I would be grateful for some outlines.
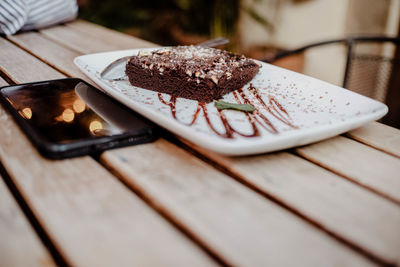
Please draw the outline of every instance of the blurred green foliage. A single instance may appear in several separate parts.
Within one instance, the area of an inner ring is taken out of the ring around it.
[[[150,41],[163,45],[175,45],[180,43],[178,36],[189,34],[200,36],[204,36],[208,38],[215,36],[222,36],[230,38],[235,34],[237,22],[239,14],[239,0],[229,0],[225,1],[219,0],[97,0],[81,1],[80,8],[79,17],[113,29],[133,34]]]

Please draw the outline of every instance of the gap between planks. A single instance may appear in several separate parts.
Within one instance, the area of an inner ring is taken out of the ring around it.
[[[19,211],[14,211],[13,214],[4,214],[4,219],[7,220],[13,219],[13,226],[9,228],[7,232],[2,234],[1,241],[6,242],[5,246],[8,246],[4,249],[1,249],[0,254],[5,253],[0,259],[0,266],[3,266],[2,264],[7,263],[4,266],[68,266],[65,259],[59,252],[41,226],[24,200],[11,178],[8,174],[6,169],[0,161],[0,180],[2,175],[3,177],[4,185],[6,185],[11,194],[8,194],[13,197],[13,201],[17,203],[20,209]],[[24,229],[21,224],[21,220],[24,220],[27,229]],[[23,235],[32,234],[31,238]],[[18,232],[13,229],[17,228]],[[21,263],[25,261],[25,265]],[[23,216],[26,218],[19,218]]]
[[[296,265],[320,265],[323,258],[324,264],[331,265],[338,264],[337,260],[344,260],[341,248],[351,251],[341,244],[321,231],[315,231],[315,227],[265,198],[256,194],[230,177],[216,170],[206,163],[195,157],[191,157],[190,153],[160,138],[156,143],[108,151],[101,154],[101,160],[115,172],[131,187],[136,191],[140,191],[151,203],[174,221],[179,221],[192,235],[206,243],[216,252],[226,258],[233,259],[235,265],[269,265],[273,266],[293,263],[290,258],[281,258],[283,250],[286,254],[297,255]],[[357,264],[357,261],[349,260],[340,264]],[[327,251],[327,244],[332,247]],[[311,255],[316,255],[313,260]]]
[[[338,136],[333,138],[307,146],[296,148],[295,153],[308,160],[328,170],[389,200],[400,206],[400,179],[398,179],[400,171],[400,159],[396,157],[342,136]]]
[[[288,209],[348,245],[380,261],[393,264],[400,264],[400,259],[397,252],[400,251],[400,209],[397,205],[346,180],[341,177],[319,167],[312,162],[284,151],[277,153],[247,157],[225,157],[197,146],[179,137],[175,142],[187,145],[187,149],[207,163],[212,164],[215,168],[224,172],[255,191]],[[382,226],[381,218],[386,218],[385,226]]]
[[[384,152],[392,155],[396,157],[400,158],[400,140],[399,129],[380,123],[376,122],[372,122],[364,126],[346,133],[346,136],[351,138],[362,143],[375,148]]]
[[[144,194],[142,190],[127,182],[121,174],[120,170],[116,169],[115,166],[109,164],[100,157],[96,159],[100,163],[114,176],[129,190],[140,198],[157,212],[161,216],[167,221],[174,225],[178,231],[179,231],[189,239],[200,246],[209,256],[222,266],[236,266],[227,258],[221,257],[221,255],[215,252],[211,246],[206,242],[197,236],[191,231],[189,227],[185,226],[181,221],[170,214],[163,209],[161,205],[153,201],[148,195]]]

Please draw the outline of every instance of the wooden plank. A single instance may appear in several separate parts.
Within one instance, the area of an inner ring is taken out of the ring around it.
[[[35,32],[26,32],[6,37],[15,44],[59,71],[71,77],[77,77],[85,80],[95,86],[95,83],[89,79],[77,68],[73,62],[74,58],[82,54],[83,53],[74,51],[74,47],[82,45],[80,42],[76,43],[72,42],[72,47],[65,46],[48,39],[42,34]],[[108,38],[112,38],[115,32],[117,38],[125,37],[123,39],[127,44],[127,39],[132,37],[113,31],[107,32],[109,36],[100,32],[104,27],[89,23],[82,23],[88,31],[96,32],[102,36],[106,35]],[[129,43],[133,48],[142,47],[144,43],[150,46],[148,42],[142,42],[138,39],[133,37]],[[70,30],[64,30],[65,26],[62,31],[69,31],[74,32],[70,35],[78,35],[78,39],[82,39],[85,38],[86,33],[78,32],[76,34],[73,26]],[[98,40],[91,40],[96,43],[101,42]],[[95,47],[93,52],[98,52]],[[87,28],[93,26],[95,29]],[[57,32],[54,28],[52,32]],[[68,40],[64,40],[63,41],[68,42]]]
[[[20,209],[0,176],[0,259],[0,266],[7,266],[11,267],[24,266],[56,266],[50,255],[39,239]]]
[[[47,39],[43,37],[40,33],[34,32],[26,32],[13,35],[6,37],[11,41],[21,47],[26,51],[38,58],[42,61],[56,69],[64,73],[68,72],[67,74],[70,76],[85,79],[86,77],[75,65],[73,62],[74,58],[80,55],[80,53],[75,52]]]
[[[26,32],[6,37],[9,39],[9,40],[37,58],[56,69],[58,71],[68,76],[76,78],[80,78],[84,80],[97,88],[97,86],[93,81],[89,79],[77,68],[73,62],[74,58],[82,54],[77,52],[76,52],[52,41],[50,41],[41,34],[36,32]]]
[[[295,262],[296,266],[345,266],[366,265],[371,264],[327,235],[320,231],[316,231],[313,227],[299,218],[252,191],[200,160],[193,157],[187,152],[163,140],[159,140],[151,144],[108,151],[102,154],[101,160],[121,176],[124,181],[140,192],[152,203],[209,247],[224,259],[234,265],[241,266],[289,266]]]
[[[373,122],[364,126],[349,132],[346,135],[351,138],[385,152],[400,158],[400,130],[377,122]]]
[[[400,209],[397,205],[346,180],[305,160],[286,152],[247,157],[224,157],[192,145],[190,146],[210,160],[215,162],[233,176],[242,181],[259,192],[282,203],[315,223],[333,235],[384,262],[393,264],[400,263],[399,253],[400,249]]]
[[[133,266],[165,266],[214,265],[213,261],[199,248],[162,218],[100,165],[90,157],[83,157],[59,161],[48,160],[41,157],[4,109],[0,107],[0,159],[18,190],[54,245],[64,257],[68,264],[86,266]],[[13,80],[19,82],[32,81],[39,77],[53,78],[55,71],[4,40],[0,38],[0,46],[11,53],[0,53],[0,60],[3,70],[13,74]],[[33,63],[23,68],[7,58],[16,58]],[[40,73],[29,70],[41,70]]]
[[[27,266],[56,266],[51,256],[41,242],[38,237],[14,199],[0,175],[0,258],[0,266],[20,267]],[[8,85],[4,80],[0,78],[0,87]]]
[[[112,31],[98,25],[87,22],[79,21],[40,30],[41,33],[49,39],[55,42],[70,48],[77,52],[84,54],[116,50],[150,47],[155,47],[156,45],[146,41],[130,36]]]
[[[29,55],[25,52],[20,49],[16,49],[16,47],[4,39],[0,37],[0,70],[13,80],[14,82],[21,81],[27,82],[43,80],[53,79],[64,78],[64,76],[55,70],[50,68],[34,57]],[[12,66],[12,68],[4,68],[7,66]]]
[[[64,25],[56,26],[40,30],[41,33],[48,38],[53,41],[60,44],[71,48],[75,51],[84,54],[92,53],[97,52],[101,52],[115,50],[119,50],[119,46],[116,44],[112,44],[108,42],[104,42],[104,40],[100,40],[91,36],[72,29]]]
[[[322,142],[312,145],[297,149],[296,152],[308,159],[328,169],[333,172],[337,173],[356,183],[366,187],[373,191],[378,193],[400,204],[400,181],[399,177],[400,171],[400,159],[387,154],[344,137],[339,136]]]
[[[361,244],[361,247],[365,247],[369,248],[369,251],[374,251],[374,245],[372,245],[372,250],[371,248],[371,244],[366,244],[364,243],[370,243],[372,239],[376,236],[378,236],[378,239],[383,240],[386,245],[385,240],[386,236],[380,236],[380,232],[375,229],[376,227],[372,224],[368,224],[363,231],[367,231],[371,229],[374,229],[373,234],[370,234],[370,235],[367,239],[368,242],[363,242],[363,244]],[[320,207],[316,209],[312,207],[311,206],[311,211],[309,211],[309,207],[299,205],[302,208],[298,209],[306,213],[308,217],[309,216],[312,215],[313,219],[317,218],[318,223],[321,223],[321,215],[319,215],[320,211],[324,209],[324,206]],[[368,196],[369,196],[368,192],[365,192],[361,189],[356,188],[356,193],[359,191],[363,192],[355,195],[359,195],[361,194],[362,198],[356,202],[356,203],[352,209],[352,210],[356,210],[362,205],[365,203],[365,200],[368,200]],[[351,229],[346,232],[344,228],[346,227],[343,224],[336,233],[338,235],[342,238],[341,236],[344,232],[345,236],[346,241],[347,240],[351,240],[348,242],[353,243],[355,239],[352,239],[352,234],[349,235],[349,232],[351,232]],[[320,194],[318,192],[318,187],[313,189],[317,192],[313,192],[314,194],[309,198],[311,203],[318,197],[324,193]],[[335,195],[331,193],[330,198],[324,202],[327,207],[329,206],[330,202],[335,201]],[[380,206],[385,206],[386,204],[387,203],[383,200],[379,200],[377,197],[378,200],[374,200],[375,205]],[[384,256],[381,255],[381,260],[386,261],[390,261],[393,260],[393,255],[389,255],[389,260],[385,257],[386,256],[385,252],[382,252]],[[339,219],[338,218],[335,222],[342,220],[345,220],[349,213],[344,213],[346,214],[338,215]],[[382,246],[378,245],[377,247],[379,252],[372,252],[373,255],[378,254],[382,251],[381,250],[385,248],[385,246]],[[291,176],[296,177],[297,175],[298,170],[295,169],[290,172]],[[259,166],[259,171],[261,172],[265,172],[265,168],[264,170],[262,161]],[[223,164],[224,168],[226,168],[230,166],[233,168],[237,168],[237,165],[229,165],[232,163],[224,165]],[[392,204],[388,204],[389,208],[382,209],[384,210],[385,213],[389,209],[389,211],[391,210],[390,205]],[[363,239],[362,235],[360,238],[360,232],[359,232],[355,235],[358,235],[358,239],[364,240]],[[342,208],[343,202],[340,202],[338,205],[339,208]],[[289,159],[287,163],[290,165],[291,164],[293,159]],[[288,201],[286,196],[284,196],[282,201]],[[299,198],[303,197],[302,196],[301,193],[300,195],[295,195]],[[322,220],[322,223],[325,228],[324,222],[328,220]],[[330,184],[325,181],[325,187]],[[335,175],[334,180],[339,179]],[[320,168],[313,166],[316,169],[320,170]],[[282,191],[284,194],[285,190],[283,187]],[[293,204],[291,199],[291,201],[288,202],[292,205]],[[382,205],[381,201],[385,202],[386,203]],[[317,170],[316,174],[320,174],[319,170],[318,172]],[[334,223],[329,223],[329,225],[334,225]],[[304,187],[308,186],[305,182]],[[257,174],[257,173],[254,175],[261,175],[261,173]],[[355,220],[352,224],[356,224]],[[355,185],[350,184],[350,187]],[[392,242],[394,241],[389,241],[389,245],[391,242],[394,243]],[[268,189],[267,192],[271,190],[272,189]],[[296,199],[295,198],[294,202],[298,200]],[[349,183],[344,182],[348,185]],[[116,42],[119,40],[115,40]],[[335,191],[332,193],[336,193]],[[337,229],[337,227],[333,229]],[[247,172],[246,175],[244,176],[247,176]],[[294,207],[298,208],[297,206]],[[299,160],[298,157],[297,160]],[[364,216],[366,216],[365,213]]]
[[[66,24],[66,26],[72,28],[85,34],[85,35],[89,35],[97,38],[101,38],[102,41],[109,42],[113,44],[118,43],[118,47],[121,49],[144,48],[159,46],[155,44],[136,37],[119,32],[109,29],[99,25],[82,20],[77,20],[70,23]]]

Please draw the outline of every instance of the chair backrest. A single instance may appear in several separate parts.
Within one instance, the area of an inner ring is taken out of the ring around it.
[[[332,46],[343,46],[346,52],[346,56],[342,82],[343,87],[364,95],[386,103],[389,107],[389,114],[382,119],[382,122],[400,128],[400,78],[396,78],[400,75],[400,37],[372,36],[358,36],[341,39],[330,40],[311,44],[292,50],[279,52],[273,57],[264,61],[266,61],[273,64],[279,60],[293,55],[303,53],[319,47]]]

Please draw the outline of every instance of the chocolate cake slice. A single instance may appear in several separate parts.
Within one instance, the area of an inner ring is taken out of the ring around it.
[[[240,88],[253,79],[261,66],[254,61],[245,57],[234,54],[227,51],[212,48],[197,46],[178,46],[174,47],[163,48],[150,52],[139,52],[137,56],[132,56],[127,62],[126,69],[126,73],[132,85],[180,97],[191,99],[206,103],[219,98],[223,95]]]

